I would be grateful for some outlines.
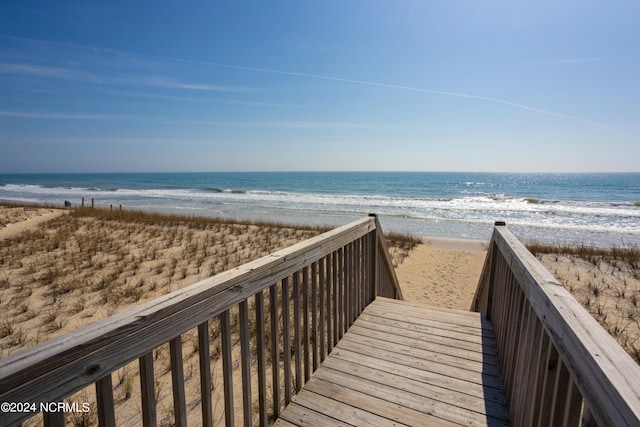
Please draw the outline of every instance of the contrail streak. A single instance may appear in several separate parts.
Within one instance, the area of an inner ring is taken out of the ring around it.
[[[322,75],[257,67],[237,65],[170,57],[145,54],[134,53],[107,48],[99,48],[37,39],[33,39],[0,34],[0,37],[23,41],[44,43],[93,51],[101,51],[107,53],[142,58],[226,68],[306,78],[329,81],[333,81],[353,84],[387,88],[446,96],[470,99],[496,103],[555,117],[579,122],[600,128],[612,133],[617,133],[614,129],[602,123],[579,117],[555,112],[499,98],[456,92],[377,82]]]
[[[577,121],[604,129],[615,134],[615,130],[604,124],[594,121],[575,116],[568,115],[538,108],[498,98],[455,92],[422,88],[410,86],[368,81],[321,75],[305,73],[286,71],[264,68],[198,61],[187,60],[174,58],[164,58],[162,59],[184,62],[195,63],[203,65],[245,70],[316,79],[379,87],[418,92],[440,95],[479,100],[497,103],[535,112],[560,118]]]

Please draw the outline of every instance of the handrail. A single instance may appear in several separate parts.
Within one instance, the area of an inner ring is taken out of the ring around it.
[[[225,400],[225,417],[227,425],[234,425],[232,366],[231,312],[237,314],[240,338],[237,345],[241,349],[243,419],[246,426],[251,423],[251,371],[257,365],[260,424],[266,425],[270,415],[277,417],[282,407],[310,376],[365,307],[379,294],[400,293],[377,216],[361,219],[179,290],[0,360],[0,402],[33,402],[39,411],[40,403],[57,402],[88,386],[95,384],[98,413],[101,425],[115,425],[113,390],[110,374],[138,358],[144,425],[154,425],[156,421],[154,386],[153,350],[170,342],[175,424],[186,424],[181,342],[181,335],[198,328],[203,426],[212,424],[209,341],[212,337],[209,328],[210,320],[217,317],[220,321]],[[0,420],[0,425],[14,425],[35,414],[5,413]],[[64,425],[64,414],[60,412],[44,413],[45,426]],[[267,400],[267,359],[272,361],[272,396]],[[249,326],[249,304],[254,303],[255,326]],[[255,337],[255,355],[250,349],[250,336]],[[265,310],[265,295],[268,295],[268,310]],[[264,333],[270,331],[270,343]]]
[[[514,425],[571,425],[640,426],[640,367],[632,359],[579,303],[540,263],[502,223],[496,223],[472,309],[481,312],[493,322],[511,419]]]
[[[389,250],[385,239],[383,233],[377,233],[377,241],[379,246],[378,251],[378,257],[377,264],[379,268],[378,276],[381,280],[380,286],[376,294],[377,295],[400,300],[404,299],[391,258]],[[375,219],[376,229],[378,230],[382,230],[377,215],[371,213],[371,216]]]

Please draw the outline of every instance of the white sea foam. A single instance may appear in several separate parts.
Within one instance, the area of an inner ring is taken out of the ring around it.
[[[548,237],[558,234],[583,233],[601,235],[612,234],[616,240],[623,237],[640,240],[640,208],[629,202],[604,202],[541,200],[534,203],[524,198],[510,197],[498,192],[488,195],[462,192],[462,196],[445,198],[396,197],[380,195],[304,193],[299,192],[222,189],[157,188],[149,189],[109,189],[74,187],[50,187],[28,184],[0,184],[0,199],[57,203],[68,199],[77,205],[81,197],[98,199],[99,204],[123,204],[129,208],[179,211],[210,214],[214,205],[216,215],[241,217],[245,216],[278,215],[283,218],[307,218],[312,215],[327,217],[359,216],[372,212],[376,212],[391,222],[414,232],[433,233],[432,225],[441,223],[454,224],[461,230],[465,227],[486,227],[496,220],[505,220],[509,225],[536,230]],[[480,182],[465,182],[466,186],[489,186]]]

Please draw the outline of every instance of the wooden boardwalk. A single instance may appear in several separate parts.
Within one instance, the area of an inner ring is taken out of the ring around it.
[[[510,425],[496,353],[496,345],[491,323],[476,313],[428,307],[395,300],[378,297],[358,318],[328,357],[283,412],[275,426],[324,425],[426,426],[458,425]]]
[[[453,425],[592,426],[640,426],[640,367],[502,223],[496,223],[473,305],[475,313],[420,306],[402,301],[402,294],[378,219],[372,215],[222,273],[0,360],[0,402],[31,402],[35,405],[66,401],[87,387],[95,388],[95,405],[101,426],[114,427],[133,403],[116,399],[114,376],[117,370],[138,359],[140,395],[142,426],[158,426],[158,404],[172,400],[175,426],[186,427],[193,411],[187,392],[183,342],[192,342],[196,331],[200,387],[196,396],[201,405],[200,425],[248,425],[267,426],[274,417],[279,426],[392,425]],[[160,398],[158,369],[153,367],[156,353],[162,345],[169,345],[172,388]],[[16,426],[37,414],[37,408],[32,412],[6,412],[0,416],[0,426]],[[43,413],[44,427],[63,427],[72,421],[62,410]],[[223,387],[212,387],[212,365],[221,359]],[[236,369],[242,370],[242,387],[234,387]],[[221,349],[218,357],[210,352],[213,342]]]

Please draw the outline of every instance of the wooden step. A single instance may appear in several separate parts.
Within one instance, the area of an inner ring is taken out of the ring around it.
[[[379,297],[367,307],[298,395],[294,397],[275,425],[375,425],[444,426],[448,425],[495,426],[509,425],[509,418],[504,397],[503,386],[496,357],[495,340],[490,322],[476,313],[429,307]]]

